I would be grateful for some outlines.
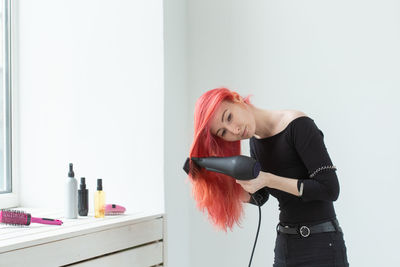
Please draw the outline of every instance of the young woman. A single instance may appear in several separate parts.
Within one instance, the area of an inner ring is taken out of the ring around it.
[[[205,93],[196,101],[194,124],[194,138],[190,152],[190,157],[226,157],[240,154],[240,140],[250,139],[250,153],[261,165],[261,172],[257,178],[247,181],[239,181],[220,173],[208,171],[191,163],[189,177],[192,184],[193,195],[200,210],[207,210],[208,216],[214,225],[224,230],[240,223],[243,210],[242,203],[247,202],[261,206],[267,201],[270,195],[276,197],[279,202],[280,213],[274,252],[275,252],[274,266],[348,266],[346,249],[342,230],[336,218],[333,201],[337,200],[339,193],[339,185],[335,170],[323,140],[323,135],[312,119],[302,112],[294,110],[270,110],[257,108],[250,103],[249,97],[243,98],[238,94],[226,88],[216,88]],[[257,200],[249,196],[256,192],[263,197]]]

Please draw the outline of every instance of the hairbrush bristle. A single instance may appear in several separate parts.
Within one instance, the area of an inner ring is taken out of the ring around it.
[[[5,224],[19,226],[24,225],[28,225],[30,224],[31,218],[30,214],[20,210],[1,209],[0,212],[0,223],[4,223]]]
[[[115,215],[121,215],[125,213],[121,211],[117,212],[119,211],[111,211],[113,212],[109,212],[105,213],[106,217],[108,215],[112,215],[110,216]]]

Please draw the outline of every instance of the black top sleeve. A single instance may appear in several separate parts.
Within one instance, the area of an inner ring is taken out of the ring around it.
[[[331,201],[337,200],[339,193],[339,184],[337,176],[331,160],[323,140],[324,135],[317,127],[312,119],[307,120],[303,120],[299,123],[293,125],[292,132],[294,146],[298,154],[308,171],[309,174],[314,176],[306,179],[299,179],[297,184],[298,190],[303,186],[303,192],[301,198],[304,201],[320,200]]]
[[[253,193],[249,203],[252,204],[259,206],[261,206],[265,204],[269,198],[270,193],[269,195],[268,188],[266,187],[264,187]],[[251,141],[250,143],[250,153],[251,157],[257,160],[257,158],[252,147]]]

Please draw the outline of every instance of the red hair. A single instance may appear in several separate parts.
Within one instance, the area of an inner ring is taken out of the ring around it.
[[[202,211],[207,210],[209,218],[215,226],[226,231],[228,227],[232,230],[234,223],[240,225],[240,220],[243,212],[242,199],[246,192],[243,189],[233,178],[224,174],[208,171],[203,168],[199,168],[191,162],[189,176],[192,183],[192,194],[197,203],[197,207]],[[249,96],[243,99],[239,94],[226,88],[217,88],[208,91],[201,96],[196,102],[194,116],[194,137],[190,152],[190,158],[195,157],[224,157],[240,155],[241,151],[240,146],[240,141],[228,142],[210,132],[209,122],[217,108],[218,108],[222,101],[240,102],[250,104]]]

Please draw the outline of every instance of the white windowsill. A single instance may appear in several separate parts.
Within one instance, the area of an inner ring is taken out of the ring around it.
[[[149,220],[163,216],[163,214],[158,214],[147,212],[128,213],[121,215],[107,216],[103,218],[94,218],[93,214],[89,212],[88,216],[78,216],[78,219],[65,219],[63,216],[62,211],[54,210],[24,209],[22,208],[15,208],[15,210],[22,210],[25,212],[31,213],[32,217],[41,217],[63,220],[63,225],[59,226],[55,225],[49,225],[33,223],[28,226],[13,226],[2,224],[0,224],[0,254],[11,251],[23,248],[35,246],[60,240],[110,229],[124,226],[143,221]]]

